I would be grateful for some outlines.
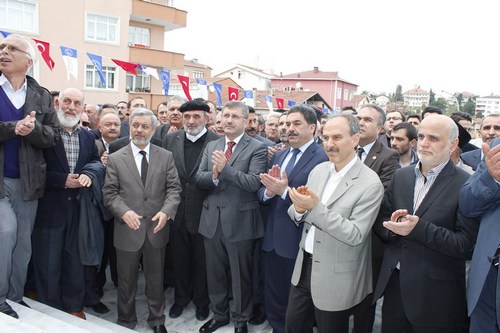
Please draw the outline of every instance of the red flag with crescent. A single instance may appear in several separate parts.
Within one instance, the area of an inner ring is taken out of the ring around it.
[[[188,100],[192,100],[189,90],[190,82],[189,77],[180,75],[177,75],[180,82],[183,90]]]
[[[275,98],[277,104],[277,108],[279,109],[283,109],[284,107],[284,99],[282,98]]]
[[[50,56],[50,43],[35,39],[33,39],[35,42],[38,49],[41,53],[42,57],[48,66],[50,70],[53,70],[55,63],[51,57]]]
[[[137,66],[137,64],[122,61],[114,59],[111,59],[113,62],[119,66],[124,70],[136,76],[137,76],[136,70]]]
[[[228,89],[229,101],[238,100],[239,100],[238,95],[239,95],[239,91],[238,88],[230,87],[228,87]]]

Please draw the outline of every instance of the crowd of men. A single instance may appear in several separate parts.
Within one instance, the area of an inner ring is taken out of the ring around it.
[[[0,312],[18,318],[7,300],[25,305],[23,294],[84,319],[85,306],[100,314],[110,310],[101,300],[107,269],[117,292],[118,324],[132,329],[138,324],[135,303],[139,270],[144,270],[149,324],[154,332],[165,332],[165,287],[174,286],[174,302],[167,311],[170,318],[178,318],[192,301],[203,333],[212,332],[232,322],[236,333],[248,333],[248,324],[258,325],[267,320],[274,332],[349,332],[349,318],[353,316],[353,332],[372,332],[376,302],[382,298],[382,332],[500,332],[500,294],[498,272],[500,253],[500,114],[492,114],[481,119],[479,146],[470,143],[471,117],[458,111],[449,117],[436,107],[426,107],[420,115],[409,115],[370,104],[329,117],[311,105],[300,104],[285,112],[270,112],[265,117],[240,101],[227,102],[219,111],[211,101],[173,96],[151,111],[143,98],[104,104],[86,103],[83,92],[72,87],[52,94],[26,74],[35,59],[32,45],[21,36],[10,35],[0,43],[0,157],[2,169],[0,187]],[[472,260],[468,274],[465,265]]]

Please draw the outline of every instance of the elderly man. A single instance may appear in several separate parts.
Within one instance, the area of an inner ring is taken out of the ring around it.
[[[498,272],[500,252],[500,138],[492,140],[491,147],[487,144],[483,144],[483,150],[485,157],[474,174],[470,177],[461,190],[459,204],[460,210],[464,215],[481,219],[477,241],[473,255],[467,293],[468,313],[471,318],[470,327],[470,333],[497,333],[500,322],[500,292]]]
[[[458,145],[458,128],[452,119],[443,115],[432,115],[424,119],[419,127],[417,151],[420,160],[416,165],[397,170],[388,189],[374,229],[386,242],[383,264],[376,288],[374,300],[384,296],[382,312],[382,332],[449,333],[462,332],[466,319],[465,280],[465,259],[470,257],[476,238],[478,221],[463,216],[458,209],[458,204],[460,189],[470,176],[466,172],[456,167],[449,157]]]
[[[0,163],[2,170],[0,184],[0,260],[0,311],[17,319],[17,314],[6,302],[7,298],[15,302],[24,303],[22,300],[28,265],[31,255],[31,232],[34,224],[38,200],[43,194],[46,176],[42,149],[52,147],[58,139],[60,130],[56,114],[53,109],[52,98],[48,90],[42,87],[32,78],[26,75],[35,58],[35,51],[29,41],[19,35],[10,35],[0,43],[0,111]]]
[[[79,235],[79,229],[82,225],[80,210],[81,189],[95,185],[104,178],[104,168],[100,162],[94,136],[90,131],[82,130],[78,125],[83,108],[83,93],[75,88],[67,88],[60,93],[59,99],[56,103],[57,116],[63,128],[60,141],[52,148],[44,150],[44,155],[47,165],[47,179],[44,197],[40,199],[33,234],[33,257],[34,271],[38,300],[49,305],[83,318],[84,294],[85,289],[84,276],[84,261]],[[102,253],[99,253],[96,265],[100,264]],[[96,175],[95,170],[101,173]]]
[[[166,333],[164,312],[165,302],[163,290],[163,280],[165,248],[169,240],[169,229],[167,224],[174,219],[180,200],[180,185],[172,154],[165,150],[150,144],[150,140],[157,125],[157,120],[152,111],[139,107],[130,115],[131,141],[127,146],[109,156],[105,183],[103,190],[105,204],[115,217],[114,240],[117,254],[118,284],[117,300],[118,314],[118,324],[133,329],[137,323],[137,317],[135,309],[135,300],[137,285],[138,266],[142,256],[146,283],[146,295],[149,309],[148,322],[155,333]]]
[[[183,116],[183,129],[167,135],[163,144],[164,148],[172,152],[182,186],[181,201],[173,224],[171,228],[170,239],[171,250],[173,254],[172,259],[175,278],[175,294],[174,303],[170,309],[169,314],[171,318],[179,317],[192,299],[196,307],[196,320],[205,320],[209,313],[209,302],[206,277],[205,251],[203,238],[198,232],[203,200],[208,196],[208,191],[193,186],[203,151],[208,142],[219,139],[218,135],[206,129],[206,121],[208,117],[209,107],[204,101],[197,99],[182,104],[179,110]]]
[[[268,115],[267,121],[265,126],[265,130],[267,139],[276,143],[279,141],[279,135],[278,131],[279,119],[281,115],[280,113],[274,112]]]
[[[97,129],[99,124],[99,117],[98,106],[95,104],[85,104],[84,107],[84,112],[87,114],[89,123],[90,123],[89,128],[92,130]]]
[[[245,129],[249,114],[247,106],[240,102],[233,101],[225,104],[222,112],[225,137],[207,144],[195,179],[199,188],[210,191],[208,197],[204,199],[199,229],[199,233],[204,236],[207,265],[207,278],[209,294],[215,315],[200,328],[200,333],[210,333],[229,323],[230,318],[234,321],[235,333],[246,333],[248,321],[252,312],[252,277],[255,240],[264,235],[264,225],[256,192],[260,187],[259,174],[266,171],[267,163],[267,151],[265,145],[245,134]]]
[[[372,291],[371,248],[371,230],[382,200],[384,190],[377,174],[359,160],[354,149],[358,145],[360,128],[358,119],[349,114],[342,114],[327,121],[323,129],[324,147],[330,161],[319,164],[311,171],[306,185],[289,189],[289,194],[293,204],[288,210],[288,214],[297,224],[304,223],[298,254],[293,273],[286,317],[286,332],[291,333],[311,332],[315,322],[319,333],[348,332],[350,315],[354,306],[358,304]]]

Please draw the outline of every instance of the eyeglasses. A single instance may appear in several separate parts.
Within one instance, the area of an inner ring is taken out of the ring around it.
[[[125,106],[117,106],[117,109],[127,109],[127,107]]]
[[[243,119],[244,118],[243,116],[239,116],[234,114],[223,114],[222,117],[227,120],[231,118],[233,120]]]
[[[401,117],[390,117],[386,118],[387,121],[396,120],[394,121],[401,120],[403,119]]]
[[[24,53],[31,57],[31,56],[28,52],[23,50],[16,46],[11,44],[2,43],[1,45],[0,43],[0,51],[3,51],[6,46],[9,52],[19,52]]]

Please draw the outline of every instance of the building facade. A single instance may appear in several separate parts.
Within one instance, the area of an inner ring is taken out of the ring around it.
[[[500,96],[496,95],[489,95],[491,96],[480,97],[476,98],[476,109],[475,111],[477,116],[481,115],[483,117],[493,114],[500,114]]]

